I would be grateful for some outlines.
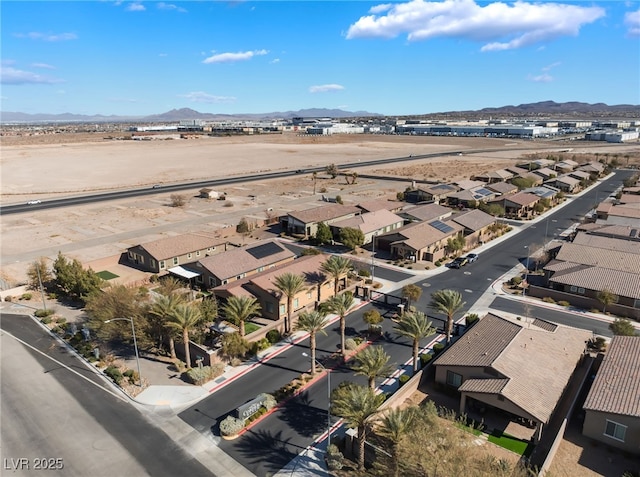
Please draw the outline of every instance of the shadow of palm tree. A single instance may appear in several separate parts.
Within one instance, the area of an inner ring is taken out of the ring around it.
[[[279,418],[298,433],[306,437],[314,437],[320,434],[326,429],[327,423],[327,410],[313,406],[310,402],[308,392],[305,391],[287,402],[279,411]]]
[[[265,430],[249,430],[238,439],[229,443],[234,449],[243,455],[249,461],[254,464],[259,463],[265,472],[276,473],[292,460],[302,449],[302,447],[293,445],[288,440],[283,440],[282,435],[282,430],[275,433]]]

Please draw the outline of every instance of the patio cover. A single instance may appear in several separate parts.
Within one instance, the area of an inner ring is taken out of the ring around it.
[[[177,266],[171,268],[167,270],[168,272],[190,280],[191,279],[201,275],[201,274],[183,267],[181,266]]]

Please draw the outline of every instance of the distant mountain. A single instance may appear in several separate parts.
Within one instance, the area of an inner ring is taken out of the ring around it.
[[[174,109],[164,113],[147,116],[123,116],[83,115],[67,113],[59,114],[32,114],[17,112],[0,112],[0,122],[6,123],[11,122],[139,122],[177,122],[183,120],[203,120],[208,121],[231,120],[253,120],[283,118],[288,119],[295,117],[328,117],[335,118],[383,116],[379,114],[363,111],[351,112],[338,109],[306,109],[293,111],[266,113],[226,114],[202,113],[189,108]]]
[[[30,114],[18,112],[0,112],[1,123],[21,122],[168,122],[198,119],[208,121],[233,120],[290,119],[294,117],[329,118],[353,118],[384,117],[384,115],[362,111],[351,112],[338,109],[313,108],[282,112],[226,114],[204,113],[188,108],[180,108],[160,114],[147,116],[83,115],[69,113],[57,114]],[[593,104],[578,102],[557,103],[553,101],[542,101],[542,102],[486,108],[473,111],[455,111],[418,115],[396,116],[397,117],[430,118],[485,118],[489,116],[502,117],[545,117],[549,118],[586,117],[640,117],[640,105],[609,105],[602,103]]]

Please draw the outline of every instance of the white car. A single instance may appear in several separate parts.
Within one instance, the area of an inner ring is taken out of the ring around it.
[[[478,254],[472,253],[468,254],[467,253],[466,260],[467,258],[467,263],[471,263],[477,261],[478,257]]]
[[[27,202],[27,205],[36,205],[41,203],[41,200],[32,200]]]

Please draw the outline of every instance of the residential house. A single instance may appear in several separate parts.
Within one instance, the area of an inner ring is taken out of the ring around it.
[[[607,309],[619,315],[640,318],[640,248],[636,241],[619,239],[587,234],[580,231],[572,243],[563,244],[553,259],[544,266],[546,287],[530,287],[530,295],[542,297],[549,296],[559,301],[563,300],[587,309],[604,307],[599,298],[600,291],[608,290],[616,296],[615,303],[607,305]]]
[[[534,175],[535,174],[539,176],[545,181],[554,178],[558,176],[558,172],[549,168],[545,167],[543,168],[537,169],[532,171]]]
[[[437,204],[434,203],[430,204],[426,204],[414,206],[405,209],[397,215],[401,216],[407,222],[442,220],[448,217],[453,213],[453,209]]]
[[[398,229],[404,225],[404,219],[401,217],[385,209],[381,209],[374,212],[364,213],[351,218],[332,223],[330,226],[335,239],[339,242],[340,233],[343,228],[352,228],[360,230],[364,236],[364,244],[369,244],[374,236],[386,233]]]
[[[268,240],[236,249],[211,257],[203,258],[196,263],[196,270],[201,273],[196,282],[204,284],[207,288],[211,288],[233,282],[294,260],[297,255],[276,240]]]
[[[486,188],[496,193],[497,196],[504,195],[512,194],[518,192],[518,187],[510,183],[506,182],[494,182],[486,185]]]
[[[535,215],[535,205],[540,201],[539,197],[533,194],[524,192],[518,192],[518,193],[506,196],[501,196],[488,202],[492,204],[497,204],[503,207],[505,211],[505,216],[509,218],[529,219]]]
[[[573,193],[580,189],[581,184],[580,183],[581,181],[569,175],[562,175],[555,178],[545,182],[545,183],[554,187],[566,193]]]
[[[321,266],[327,259],[327,255],[308,255],[250,277],[216,287],[213,291],[216,297],[224,303],[230,296],[249,296],[255,298],[261,306],[261,317],[273,320],[279,320],[287,316],[287,298],[274,284],[277,277],[287,273],[291,273],[305,277],[305,288],[293,298],[293,311],[296,315],[303,311],[313,309],[320,303],[333,296],[334,292],[334,280],[321,271]],[[345,275],[342,279],[342,286],[344,286]]]
[[[287,217],[283,221],[283,229],[285,229],[291,234],[299,234],[308,237],[315,236],[319,222],[329,225],[338,221],[354,217],[360,213],[362,210],[354,206],[350,206],[339,204],[331,204],[311,208],[300,211],[289,212]]]
[[[486,185],[483,181],[477,180],[472,180],[464,179],[451,183],[458,187],[459,191],[465,190],[469,190],[478,188],[483,187]]]
[[[451,217],[450,222],[454,222],[464,227],[463,232],[466,244],[465,249],[472,249],[490,239],[492,235],[490,230],[496,222],[495,217],[478,209],[474,209],[455,214]]]
[[[605,166],[599,162],[594,161],[582,165],[577,169],[588,173],[596,175],[598,177],[603,174],[605,170]]]
[[[473,188],[460,191],[450,195],[447,202],[452,206],[463,207],[469,208],[470,207],[476,207],[481,203],[485,203],[497,196],[497,194],[483,185],[483,186]]]
[[[412,203],[429,202],[439,203],[446,200],[449,195],[459,190],[457,186],[446,184],[437,184],[430,186],[422,187],[411,190],[405,192],[405,201]]]
[[[484,182],[488,184],[499,183],[504,182],[513,178],[515,174],[506,169],[499,169],[474,176],[474,179]],[[526,172],[524,169],[522,172]]]
[[[394,213],[397,213],[403,210],[407,205],[407,203],[402,201],[379,199],[374,199],[372,200],[364,201],[357,204],[356,206],[364,212],[375,212],[379,210],[387,210]]]
[[[456,390],[460,396],[460,413],[465,414],[470,410],[489,407],[499,409],[516,418],[532,422],[536,425],[535,441],[539,439],[543,428],[550,420],[556,407],[569,383],[575,368],[583,357],[586,343],[591,338],[591,332],[559,325],[537,319],[525,322],[512,321],[493,314],[487,314],[434,361],[436,382]]]
[[[568,176],[576,179],[580,181],[590,181],[591,179],[591,174],[588,174],[590,173],[583,171],[578,170],[567,173]]]
[[[574,171],[579,165],[579,163],[575,161],[569,159],[565,159],[556,163],[555,162],[554,169],[561,172],[562,173],[568,173]]]
[[[447,245],[448,240],[454,238],[459,234],[463,233],[464,227],[454,222],[448,221],[433,220],[429,222],[418,222],[407,225],[396,231],[375,237],[375,250],[388,251],[393,257],[402,258],[415,257],[415,260],[435,262],[445,257],[448,252]]]
[[[193,262],[204,257],[226,251],[227,247],[227,242],[216,235],[202,232],[171,236],[127,248],[127,261],[133,266],[141,270],[153,273],[160,273],[166,271],[170,268]]]
[[[637,455],[640,455],[640,336],[614,336],[611,340],[583,406],[585,413],[582,431],[583,435],[606,444]]]
[[[640,227],[640,204],[615,204],[612,202],[601,202],[596,209],[596,223],[605,223],[611,225],[628,225],[632,227]]]
[[[579,224],[576,230],[579,232],[583,231],[591,235],[601,236],[636,241],[640,241],[640,223],[635,227],[624,225],[614,225],[591,223]]]
[[[558,203],[558,197],[560,190],[554,187],[547,185],[540,186],[524,189],[523,192],[532,194],[538,196],[540,199],[549,201],[549,204],[554,204]]]

